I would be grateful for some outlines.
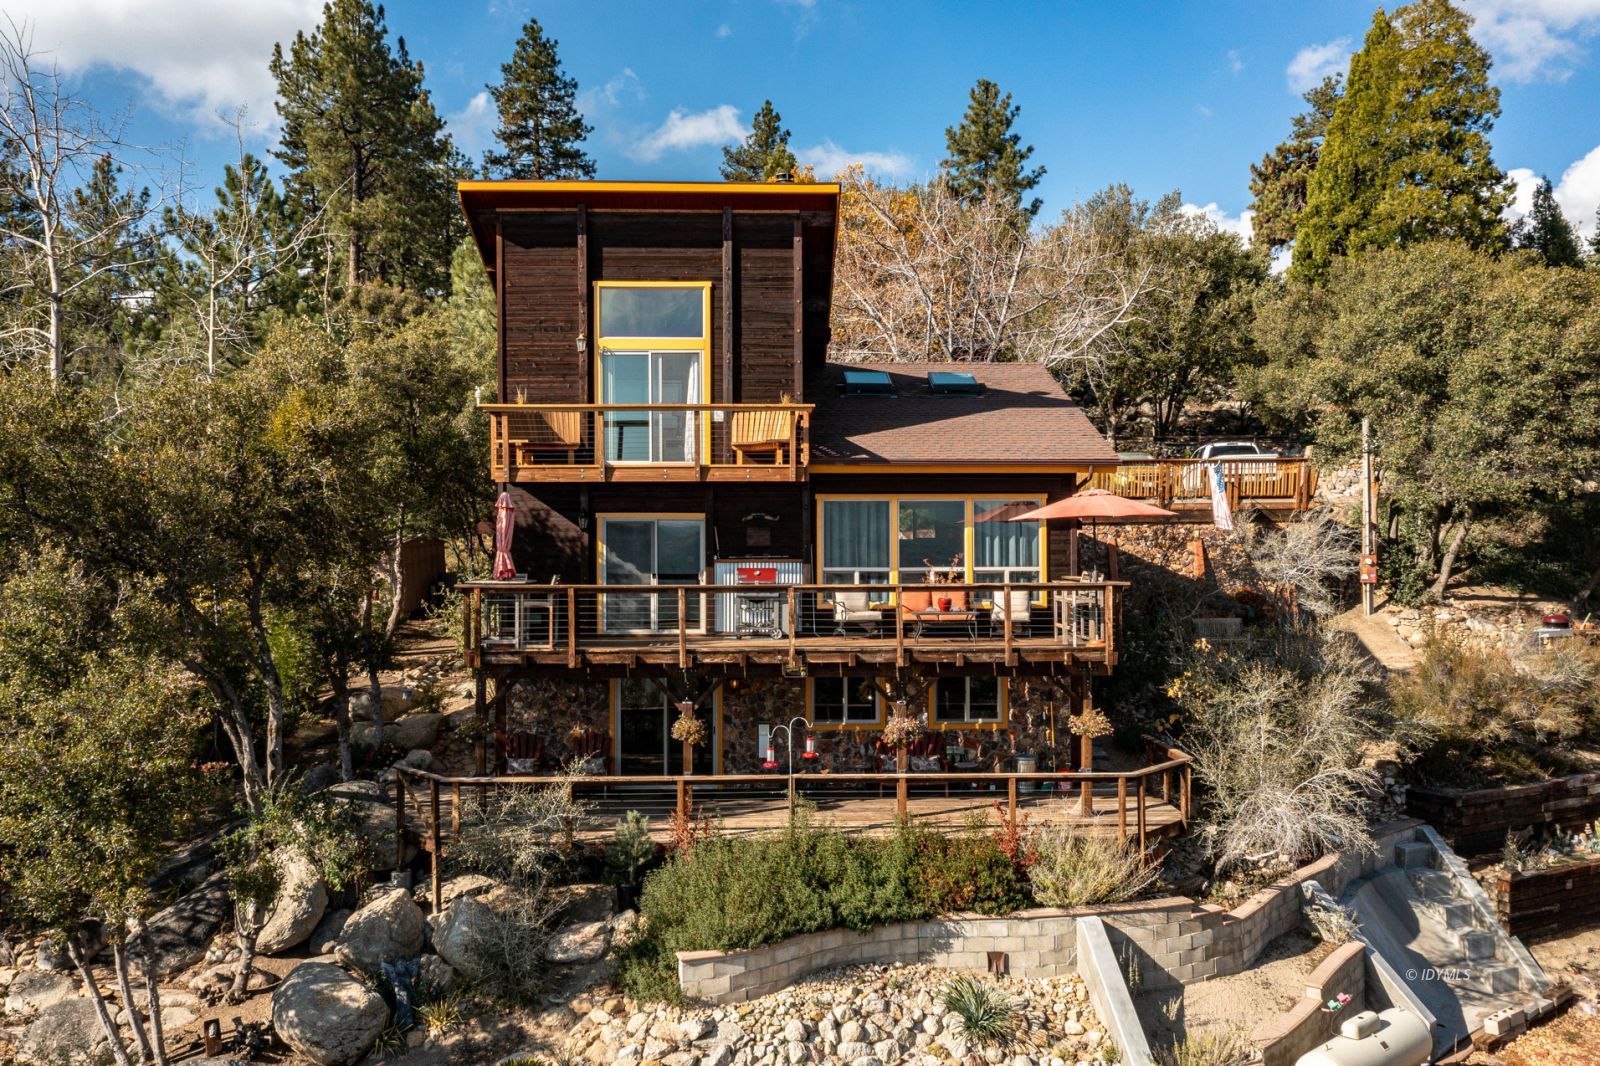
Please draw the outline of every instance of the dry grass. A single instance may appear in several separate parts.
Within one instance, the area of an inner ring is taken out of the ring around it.
[[[1029,841],[1037,859],[1028,870],[1035,901],[1046,906],[1069,907],[1126,901],[1135,897],[1155,880],[1159,872],[1158,867],[1146,863],[1135,847],[1109,836],[1082,834],[1064,826],[1042,828]]]

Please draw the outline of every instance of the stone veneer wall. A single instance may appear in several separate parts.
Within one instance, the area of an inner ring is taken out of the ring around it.
[[[1366,1008],[1365,945],[1356,940],[1339,946],[1308,976],[1304,997],[1292,1008],[1252,1032],[1251,1041],[1262,1053],[1262,1066],[1292,1066],[1302,1055],[1325,1042],[1337,1033],[1340,1022]],[[1341,994],[1351,996],[1350,1002],[1337,1014],[1324,1010],[1323,1005]]]
[[[679,952],[679,981],[686,996],[718,1002],[737,1002],[777,990],[816,970],[862,962],[924,961],[953,968],[987,970],[989,952],[1006,952],[1010,973],[1026,977],[1050,976],[1075,968],[1076,943],[1072,922],[1080,915],[1096,915],[1104,921],[1117,957],[1137,962],[1144,987],[1170,987],[1246,970],[1269,942],[1299,924],[1304,882],[1314,880],[1335,897],[1353,880],[1392,862],[1395,844],[1415,837],[1417,823],[1404,821],[1378,831],[1375,853],[1336,853],[1307,865],[1229,911],[1181,896],[1077,910],[1037,909],[1002,918],[965,914],[933,921],[886,925],[863,932],[831,929],[748,950]]]

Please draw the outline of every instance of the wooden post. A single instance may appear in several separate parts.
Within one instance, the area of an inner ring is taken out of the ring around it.
[[[405,828],[405,780],[403,774],[396,774],[396,808],[395,835],[396,841],[395,868],[400,871],[405,868],[404,856],[405,844],[404,840]]]
[[[1140,853],[1143,854],[1146,848],[1146,796],[1147,792],[1145,776],[1141,775],[1138,779],[1137,788],[1137,825]]]
[[[438,779],[430,779],[430,850],[432,906],[435,913],[442,911],[440,813],[440,794]]]
[[[686,589],[681,586],[677,589],[678,628],[678,648],[679,668],[687,669],[689,663],[687,648],[687,598]]]
[[[574,587],[568,586],[566,591],[567,605],[567,634],[568,668],[574,668],[578,665],[577,650],[577,614],[576,591]]]
[[[896,666],[901,667],[906,665],[904,642],[904,621],[901,606],[903,599],[901,586],[896,586],[893,592],[891,606],[895,622]]]
[[[1181,783],[1181,813],[1184,826],[1187,827],[1190,821],[1191,814],[1192,792],[1192,769],[1190,764],[1186,762],[1183,768]]]
[[[452,818],[452,839],[459,839],[460,833],[461,787],[459,782],[452,782],[451,786]]]
[[[691,804],[687,778],[680,777],[676,783],[676,791],[677,811],[680,822],[687,822],[689,816]]]
[[[1117,811],[1119,839],[1125,842],[1127,834],[1126,802],[1127,798],[1127,780],[1125,776],[1119,776],[1117,780]]]
[[[474,706],[476,729],[474,744],[475,772],[477,776],[485,776],[487,772],[487,741],[488,731],[486,689],[486,680],[483,670],[474,670]]]
[[[1080,739],[1080,768],[1083,772],[1092,773],[1094,768],[1093,749],[1093,736],[1084,735]],[[1093,814],[1093,781],[1091,777],[1082,780],[1082,792],[1080,806],[1080,813],[1087,816]]]
[[[1164,769],[1161,773],[1161,793],[1163,802],[1170,804],[1170,787],[1171,783],[1170,774],[1170,769]]]
[[[731,207],[724,207],[722,219],[721,321],[721,386],[719,392],[722,403],[731,404],[735,402],[735,373],[733,329],[734,301],[734,231],[732,211]]]
[[[898,776],[896,786],[897,808],[897,815],[903,819],[907,814],[908,808],[908,782],[906,776],[908,765],[908,749],[904,743],[897,746],[896,759]]]
[[[792,585],[787,591],[788,631],[788,661],[792,667],[796,661],[796,646],[798,627],[798,606],[797,591]]]
[[[803,303],[804,285],[804,246],[803,225],[800,217],[793,220],[792,277],[793,315],[793,395],[795,402],[802,402],[804,398],[804,309]]]
[[[1018,780],[1013,776],[1008,779],[1008,819],[1011,829],[1015,830],[1017,824],[1018,806]]]
[[[1008,583],[1003,586],[1002,594],[1003,598],[1002,602],[1003,624],[1004,656],[1005,665],[1009,666],[1014,665],[1013,631],[1011,587]]]

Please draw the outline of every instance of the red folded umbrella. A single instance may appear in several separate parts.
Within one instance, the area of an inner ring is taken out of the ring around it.
[[[501,492],[496,504],[495,543],[495,554],[492,575],[495,580],[506,580],[515,576],[516,569],[512,559],[511,551],[515,527],[515,506],[507,492]]]

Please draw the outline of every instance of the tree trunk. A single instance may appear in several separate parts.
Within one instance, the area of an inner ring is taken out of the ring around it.
[[[153,1062],[154,1056],[144,1023],[139,1016],[139,1005],[134,997],[128,970],[128,963],[125,942],[116,939],[111,945],[114,965],[121,1002],[128,1016],[128,1027],[132,1033],[140,1063],[147,1064]]]
[[[330,679],[332,692],[331,706],[336,729],[341,780],[347,782],[354,779],[353,762],[350,743],[351,724],[349,706],[349,689],[348,664],[342,656],[336,656]]]
[[[1441,560],[1437,579],[1432,587],[1432,593],[1436,599],[1443,601],[1454,565],[1470,524],[1470,511],[1463,514],[1461,521],[1454,530]]]
[[[75,934],[66,939],[66,952],[77,969],[86,991],[109,1042],[110,1050],[116,1066],[133,1066],[116,1024],[112,1018]]]
[[[253,903],[236,906],[236,938],[240,951],[240,957],[233,983],[227,995],[227,1002],[234,1004],[242,1003],[248,996],[248,984],[256,954],[257,939],[261,928],[257,906]]]
[[[384,724],[378,661],[378,643],[372,631],[373,619],[372,600],[370,594],[364,598],[361,613],[362,642],[364,647],[363,664],[368,680],[368,692],[370,704],[370,711],[374,725],[373,747],[378,749],[384,743],[383,730]]]
[[[146,985],[147,1004],[151,1037],[157,1066],[169,1066],[160,1002],[159,975],[146,925],[142,917],[136,917],[129,924],[137,945],[139,958]]]
[[[388,567],[388,578],[390,585],[390,604],[388,616],[385,622],[384,634],[386,639],[392,639],[401,621],[403,568],[404,515],[402,510],[401,519],[397,526]]]

